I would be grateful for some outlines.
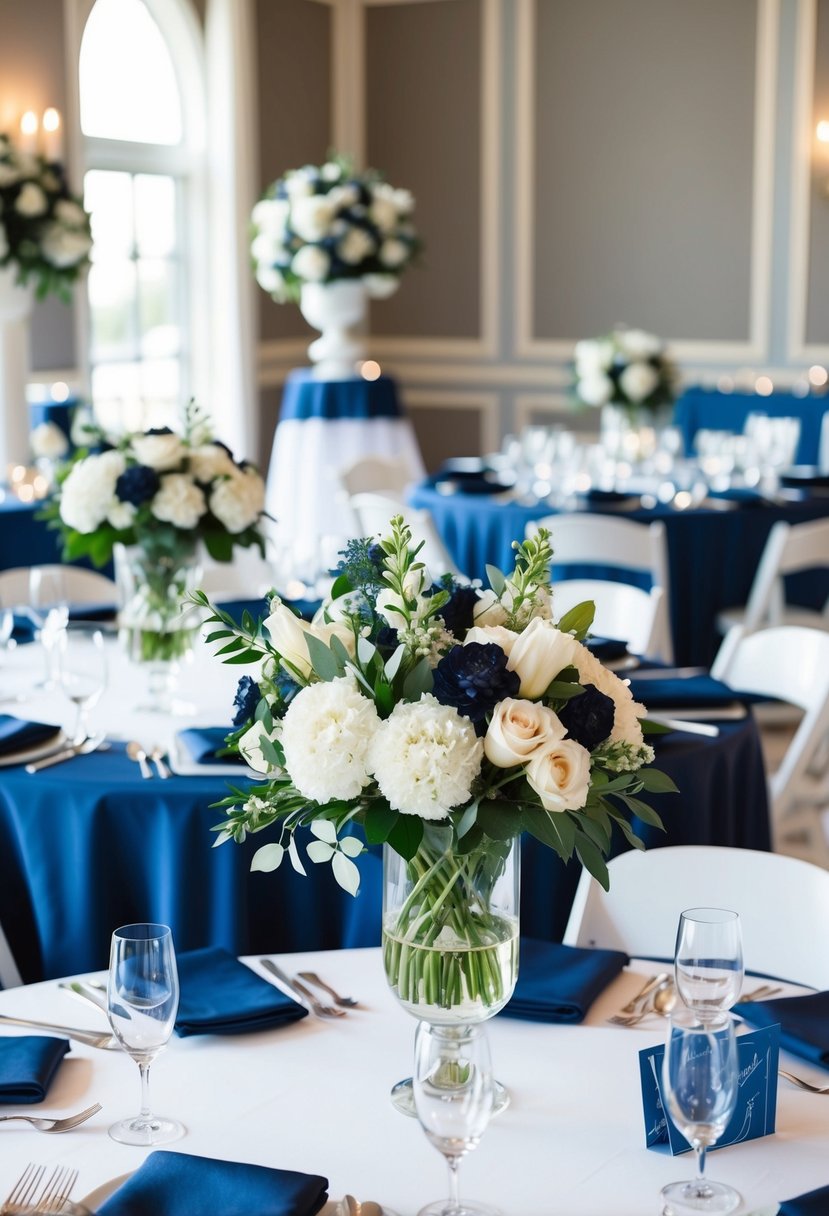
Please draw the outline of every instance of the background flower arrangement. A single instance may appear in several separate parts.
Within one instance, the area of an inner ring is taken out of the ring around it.
[[[597,408],[611,403],[621,406],[634,418],[641,412],[651,412],[674,402],[678,380],[678,371],[659,338],[643,330],[618,328],[602,338],[578,341],[575,348],[573,391],[578,404]]]
[[[382,299],[396,291],[399,278],[421,247],[411,220],[415,201],[408,190],[392,188],[374,169],[356,174],[346,159],[334,158],[319,167],[309,165],[288,171],[268,187],[265,195],[253,208],[251,253],[258,283],[278,302],[297,301],[303,283],[327,283],[347,279],[362,279],[370,295]]]
[[[89,216],[78,199],[70,194],[62,165],[17,150],[6,135],[0,135],[0,267],[15,267],[19,283],[35,282],[37,295],[40,299],[53,292],[67,300],[70,285],[88,265],[92,241]]]

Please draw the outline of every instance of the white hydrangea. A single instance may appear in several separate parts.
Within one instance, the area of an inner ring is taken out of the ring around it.
[[[26,182],[21,189],[15,202],[15,209],[21,215],[28,217],[34,217],[45,214],[48,208],[47,196],[41,187],[34,182]]]
[[[443,819],[451,808],[469,801],[473,782],[479,773],[483,754],[483,743],[476,735],[473,725],[452,707],[442,706],[432,695],[424,695],[417,703],[397,703],[390,717],[374,733],[369,749],[368,762],[382,792],[393,809],[427,819]]]
[[[65,434],[54,422],[44,421],[32,430],[30,437],[30,441],[32,453],[36,459],[58,460],[67,454],[69,445]]]
[[[202,491],[188,474],[172,473],[161,477],[161,486],[151,502],[151,509],[154,516],[161,521],[170,523],[174,526],[185,530],[195,528],[208,507]]]
[[[242,471],[235,471],[233,475],[220,479],[215,485],[210,495],[210,510],[231,534],[238,534],[255,523],[264,509],[265,501],[265,488],[263,480],[253,468]]]
[[[122,453],[113,450],[86,458],[74,466],[62,486],[60,505],[61,517],[68,526],[84,534],[94,532],[106,518],[115,501],[115,483],[125,467],[125,459]]]
[[[347,676],[330,681],[312,684],[301,690],[293,699],[282,721],[281,741],[284,752],[286,768],[294,784],[302,795],[319,803],[325,803],[333,799],[354,799],[370,781],[367,757],[380,723],[374,703],[361,694],[353,677]]]
[[[58,223],[52,223],[47,226],[41,238],[41,249],[44,259],[60,270],[77,265],[87,256],[92,246],[91,236],[85,231],[69,229]]]
[[[209,443],[191,449],[189,455],[189,470],[197,481],[203,483],[210,483],[218,476],[230,476],[237,472],[237,468],[228,452],[221,444]]]

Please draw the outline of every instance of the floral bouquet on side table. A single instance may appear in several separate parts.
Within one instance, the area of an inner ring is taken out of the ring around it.
[[[245,677],[237,695],[238,729],[229,740],[266,780],[248,791],[235,789],[220,805],[230,809],[216,829],[219,843],[271,828],[277,837],[254,854],[253,869],[274,871],[286,857],[304,874],[295,832],[306,824],[315,838],[306,849],[312,863],[330,863],[337,882],[354,894],[360,878],[353,859],[363,850],[355,826],[369,844],[385,843],[387,868],[395,869],[384,906],[384,957],[391,989],[411,1012],[430,1021],[472,1021],[499,1011],[513,990],[517,966],[518,908],[505,911],[492,898],[521,834],[526,830],[565,859],[575,854],[605,886],[612,828],[617,824],[631,845],[643,847],[628,821],[633,814],[658,827],[661,823],[639,794],[674,789],[669,777],[649,766],[654,754],[642,735],[643,706],[633,701],[628,685],[601,664],[583,643],[593,617],[593,604],[583,604],[553,623],[549,534],[543,530],[516,547],[515,569],[508,577],[491,567],[489,590],[452,583],[432,584],[400,516],[381,542],[350,541],[329,601],[311,625],[300,620],[276,598],[265,623],[241,628],[198,593],[194,601],[208,610],[225,662],[258,664],[257,679]]]
[[[578,404],[591,407],[618,406],[626,413],[633,424],[654,416],[657,410],[673,405],[678,379],[677,367],[667,355],[662,341],[654,335],[641,330],[620,328],[601,338],[579,341],[575,347],[573,393]]]

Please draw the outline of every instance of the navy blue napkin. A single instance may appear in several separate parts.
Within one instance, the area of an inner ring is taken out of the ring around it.
[[[628,654],[627,643],[622,640],[597,636],[591,636],[586,639],[585,644],[592,654],[603,662],[607,662],[624,657]]]
[[[633,672],[630,678],[630,686],[634,700],[642,702],[649,708],[669,707],[700,708],[730,704],[740,699],[740,695],[727,685],[706,674],[682,678],[660,677],[638,680]]]
[[[193,761],[202,764],[218,763],[223,764],[245,763],[241,755],[222,755],[218,754],[226,747],[226,737],[234,729],[230,726],[222,727],[192,727],[179,732],[178,737]]]
[[[223,1161],[169,1151],[150,1153],[142,1165],[98,1210],[100,1216],[204,1216],[208,1213],[219,1213],[223,1216],[316,1216],[327,1200],[328,1181],[325,1177],[229,1161]]]
[[[738,1004],[734,1011],[748,1023],[761,1027],[780,1023],[780,1047],[823,1067],[829,1068],[829,991],[819,993]]]
[[[503,1011],[505,1015],[530,1020],[554,1023],[578,1023],[583,1020],[592,1002],[621,971],[630,959],[624,953],[605,949],[587,949],[523,938],[520,942],[519,974],[514,994]]]
[[[281,1026],[307,1016],[307,1010],[267,981],[257,975],[226,951],[219,948],[205,948],[180,954],[177,958],[180,986],[180,1001],[175,1031],[182,1037],[195,1034],[236,1034]]]
[[[57,735],[59,728],[52,724],[47,724],[23,720],[10,715],[0,714],[0,756],[10,755],[36,746],[47,741]]]
[[[829,1186],[825,1186],[782,1202],[779,1209],[779,1216],[825,1216],[829,1211]]]
[[[0,1037],[0,1104],[30,1104],[44,1101],[55,1074],[63,1058],[70,1048],[68,1040],[42,1036],[16,1036]]]

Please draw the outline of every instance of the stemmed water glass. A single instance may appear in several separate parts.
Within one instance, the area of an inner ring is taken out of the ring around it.
[[[663,1211],[676,1216],[685,1213],[704,1213],[722,1216],[735,1210],[741,1202],[741,1196],[729,1185],[708,1180],[704,1175],[706,1150],[721,1137],[735,1110],[738,1091],[738,1060],[735,1027],[729,1014],[721,1014],[702,1022],[691,1010],[679,1010],[671,1018],[662,1070],[662,1091],[668,1113],[676,1126],[691,1144],[696,1154],[697,1171],[694,1180],[672,1183],[662,1189]]]
[[[675,957],[675,975],[677,991],[684,1004],[702,1021],[717,1017],[732,1007],[739,999],[744,973],[740,917],[736,912],[724,909],[700,907],[686,910],[681,914],[677,935]]]
[[[449,1168],[450,1195],[448,1199],[431,1203],[421,1209],[418,1216],[499,1216],[495,1208],[459,1199],[459,1168],[462,1157],[477,1146],[492,1114],[494,1091],[488,1040],[484,1025],[462,1026],[442,1026],[420,1021],[416,1032],[413,1089],[416,1114],[429,1140],[446,1158]]]
[[[32,567],[29,578],[29,613],[45,655],[45,672],[41,687],[51,689],[57,685],[56,650],[67,625],[69,609],[64,576],[59,567]]]
[[[107,996],[107,1012],[114,1034],[123,1048],[138,1064],[141,1080],[141,1107],[138,1116],[125,1118],[109,1128],[109,1136],[120,1143],[143,1146],[171,1143],[186,1133],[181,1122],[151,1114],[149,1102],[149,1072],[151,1063],[167,1043],[173,1031],[179,1000],[179,984],[171,929],[165,925],[138,923],[119,928],[112,936]]]
[[[59,675],[61,689],[76,707],[76,720],[72,737],[75,743],[84,742],[89,736],[88,711],[97,703],[107,684],[107,667],[103,637],[100,631],[64,631],[58,651]]]

